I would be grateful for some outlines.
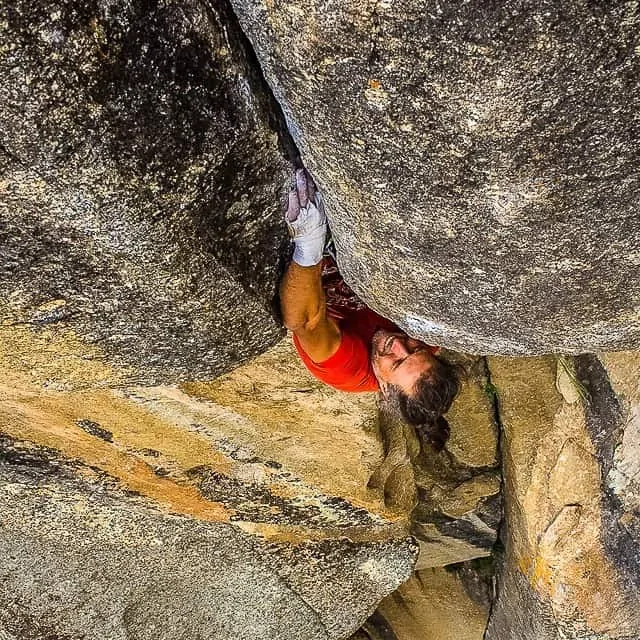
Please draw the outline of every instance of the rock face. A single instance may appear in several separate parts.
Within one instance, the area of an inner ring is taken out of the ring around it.
[[[356,640],[480,640],[489,611],[488,583],[470,567],[440,568],[490,555],[501,523],[500,427],[505,501],[504,550],[485,640],[637,640],[640,636],[640,360],[637,352],[602,352],[640,344],[639,207],[640,16],[634,2],[591,3],[520,0],[423,3],[230,0],[232,7],[216,0],[17,0],[0,5],[0,640],[164,639],[343,640],[360,628]],[[292,134],[325,193],[342,271],[366,301],[421,339],[466,351],[509,354],[600,351],[600,355],[507,359],[450,355],[469,370],[461,393],[448,414],[452,436],[443,453],[421,450],[414,432],[369,395],[345,397],[310,378],[286,342],[271,310],[285,236],[278,203],[293,148],[236,19],[250,38]]]
[[[68,335],[70,331],[90,345],[98,345],[108,363],[117,364],[126,380],[152,383],[211,378],[273,345],[282,334],[270,311],[285,234],[279,210],[279,193],[288,172],[277,138],[273,105],[247,58],[240,35],[222,3],[129,2],[20,0],[0,4],[0,317],[3,322]]]
[[[361,631],[361,638],[356,637],[351,640],[482,640],[489,613],[489,594],[470,591],[467,586],[469,573],[478,574],[471,565],[458,568],[435,568],[418,571],[396,591],[385,599]],[[481,578],[477,584],[484,587],[484,583]]]
[[[640,107],[639,15],[634,4],[511,0],[501,3],[444,1],[436,4],[413,0],[362,2],[231,0],[304,157],[324,189],[341,268],[348,282],[377,310],[427,342],[473,353],[523,354],[615,350],[640,346],[640,206],[640,184],[636,168],[640,160],[640,132],[636,115]]]
[[[411,512],[411,532],[419,545],[420,551],[416,567],[420,569],[443,566],[489,555],[497,539],[499,525],[502,517],[501,502],[501,481],[497,455],[497,426],[494,420],[494,396],[487,392],[486,362],[481,358],[464,357],[447,354],[467,372],[460,391],[447,416],[451,430],[451,438],[442,452],[437,453],[430,447],[421,447],[414,430],[398,419],[396,411],[380,402],[378,416],[379,428],[386,456],[369,480],[369,486],[383,491],[386,506],[402,513]]]
[[[386,508],[382,492],[367,487],[368,479],[384,456],[375,431],[375,406],[371,395],[343,398],[307,375],[287,343],[213,383],[169,386],[71,390],[62,376],[46,388],[27,371],[0,361],[0,637],[18,640],[52,637],[74,640],[144,638],[175,640],[197,638],[271,640],[339,640],[355,632],[382,599],[409,577],[418,551],[408,535],[408,514]],[[101,365],[86,361],[87,380],[101,375]]]
[[[640,564],[637,469],[640,452],[638,413],[640,404],[640,361],[638,353],[629,352],[558,360],[552,357],[520,360],[490,359],[491,378],[497,387],[504,434],[502,446],[505,483],[505,557],[498,586],[498,599],[493,609],[486,636],[488,640],[549,640],[563,638],[596,640],[614,638],[634,639],[640,637],[639,588]]]
[[[467,373],[459,395],[447,415],[451,430],[451,437],[444,451],[439,454],[424,451],[413,457],[413,474],[417,495],[416,505],[412,513],[412,533],[419,543],[420,551],[417,568],[439,567],[489,555],[496,541],[502,516],[501,493],[501,478],[497,453],[498,432],[494,414],[494,397],[488,382],[485,360],[481,358],[462,358]]]

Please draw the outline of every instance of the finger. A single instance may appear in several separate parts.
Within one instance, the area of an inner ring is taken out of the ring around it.
[[[308,205],[309,197],[308,193],[307,180],[306,173],[304,169],[300,169],[296,171],[296,185],[300,206],[305,207]]]
[[[307,184],[308,198],[316,204],[316,197],[317,189],[314,181],[310,174],[306,171]]]
[[[296,220],[300,212],[300,204],[297,192],[294,188],[289,193],[288,200],[288,204],[286,214],[286,221],[292,222]]]

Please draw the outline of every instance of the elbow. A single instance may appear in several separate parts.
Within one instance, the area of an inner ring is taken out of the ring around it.
[[[302,311],[296,310],[292,312],[283,311],[283,323],[287,329],[295,334],[308,333],[316,329],[322,320],[326,315],[326,307],[322,303],[319,308],[312,314],[308,310]]]
[[[303,315],[299,314],[283,313],[283,323],[286,329],[287,329],[295,334],[305,329],[308,323],[308,319]]]

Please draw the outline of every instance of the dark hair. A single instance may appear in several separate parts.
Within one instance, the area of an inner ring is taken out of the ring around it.
[[[458,367],[435,356],[433,366],[419,378],[414,386],[412,395],[408,395],[396,387],[398,408],[402,416],[407,422],[415,427],[421,441],[427,441],[438,451],[442,450],[449,436],[450,429],[447,421],[443,416],[449,409],[460,388],[460,373]]]

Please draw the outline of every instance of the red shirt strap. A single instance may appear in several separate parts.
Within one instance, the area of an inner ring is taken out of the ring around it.
[[[378,391],[379,386],[370,363],[369,348],[359,336],[345,327],[341,327],[341,341],[338,350],[328,359],[319,363],[314,362],[303,350],[297,337],[293,335],[293,342],[304,364],[315,377],[334,388],[342,391],[353,392]]]

